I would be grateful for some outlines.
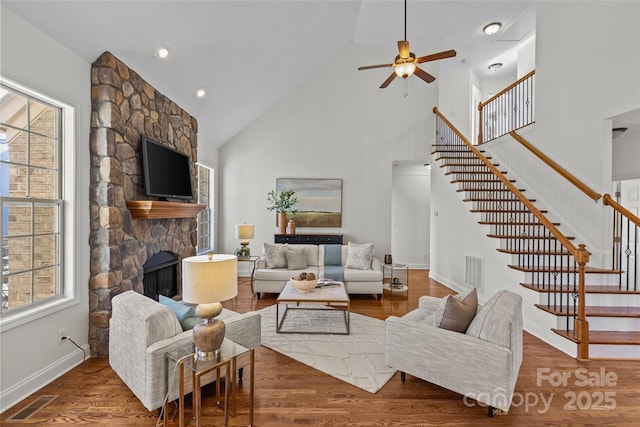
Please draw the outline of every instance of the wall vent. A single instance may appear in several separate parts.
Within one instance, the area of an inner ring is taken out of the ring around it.
[[[484,258],[479,256],[466,255],[465,274],[465,284],[472,287],[479,289],[483,286],[484,280]]]

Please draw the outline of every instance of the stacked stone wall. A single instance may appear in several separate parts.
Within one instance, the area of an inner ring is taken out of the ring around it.
[[[196,219],[133,219],[126,205],[127,200],[154,200],[145,194],[141,156],[141,134],[188,155],[191,161],[192,183],[196,184],[197,138],[197,120],[159,92],[109,52],[105,52],[92,64],[91,77],[92,118],[90,143],[91,161],[90,209],[91,226],[90,241],[91,254],[90,271],[90,317],[89,340],[92,356],[108,356],[108,331],[112,297],[122,292],[132,289],[143,294],[143,263],[159,251],[170,251],[181,259],[195,254],[196,237]]]

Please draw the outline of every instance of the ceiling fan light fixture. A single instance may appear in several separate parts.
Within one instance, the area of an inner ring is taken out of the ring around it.
[[[503,64],[501,63],[494,63],[490,65],[489,64],[488,69],[495,72],[500,70],[502,68]]]
[[[413,62],[404,62],[406,63],[401,63],[396,65],[395,68],[395,72],[398,77],[406,78],[407,77],[413,74],[416,68],[416,64]]]
[[[483,28],[483,32],[488,35],[492,35],[498,32],[501,27],[502,24],[499,22],[494,22],[489,24],[488,24],[484,27]]]

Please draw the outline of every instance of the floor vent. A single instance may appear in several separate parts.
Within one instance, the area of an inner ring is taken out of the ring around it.
[[[34,401],[28,405],[6,420],[7,421],[22,421],[28,419],[38,411],[43,408],[58,397],[58,395],[44,395],[39,397]]]
[[[465,281],[466,285],[479,289],[483,286],[484,278],[484,257],[476,256],[466,255]]]

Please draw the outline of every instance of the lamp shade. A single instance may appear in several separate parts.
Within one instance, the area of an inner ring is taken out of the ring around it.
[[[399,64],[395,66],[395,72],[397,76],[405,78],[413,74],[416,68],[416,64],[412,62],[404,62],[406,63]]]
[[[182,297],[184,302],[196,304],[205,304],[224,301],[232,298],[236,296],[238,291],[237,284],[237,257],[233,255],[218,254],[214,254],[210,261],[207,255],[196,256],[184,258],[182,262]]]
[[[241,225],[236,225],[236,229],[235,234],[236,239],[240,239],[244,240],[249,239],[253,239],[254,237],[254,225],[252,224],[239,224]]]

